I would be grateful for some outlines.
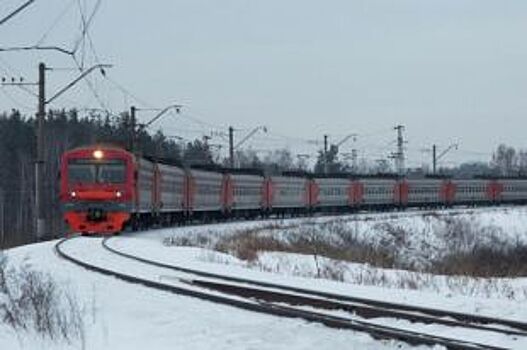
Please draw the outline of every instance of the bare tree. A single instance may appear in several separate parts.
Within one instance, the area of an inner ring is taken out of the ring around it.
[[[517,158],[515,149],[504,144],[500,144],[494,153],[492,159],[492,164],[493,168],[497,171],[499,175],[504,176],[509,176],[515,174],[517,169]]]

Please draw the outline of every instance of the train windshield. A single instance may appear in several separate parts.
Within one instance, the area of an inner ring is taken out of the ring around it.
[[[126,180],[126,164],[124,160],[118,159],[107,159],[103,160],[85,159],[74,159],[68,161],[68,180],[70,184],[83,183],[113,183],[111,184],[124,183]]]

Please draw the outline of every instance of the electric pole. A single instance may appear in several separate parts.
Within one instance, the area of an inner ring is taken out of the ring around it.
[[[258,126],[253,129],[238,142],[234,145],[234,129],[231,127],[229,127],[229,152],[231,167],[234,167],[234,150],[238,149],[239,147],[247,141],[259,131],[262,130],[266,134],[268,130],[266,126]]]
[[[402,125],[398,125],[394,127],[394,130],[397,130],[397,151],[392,156],[395,160],[397,173],[399,176],[403,176],[405,172],[404,159],[404,139],[403,134],[404,126]]]
[[[432,148],[433,165],[433,173],[435,176],[436,172],[436,167],[437,163],[436,152],[437,148],[435,144],[434,144]]]
[[[179,114],[183,106],[178,104],[171,104],[162,109],[158,108],[148,108],[146,109],[133,106],[130,107],[130,126],[129,145],[131,153],[139,153],[140,149],[140,136],[141,132],[149,127],[158,120],[170,110],[175,109],[176,113]],[[137,111],[147,111],[149,110],[159,111],[155,116],[146,123],[138,123],[136,115]]]
[[[229,128],[229,164],[230,168],[234,168],[234,129],[231,125]]]
[[[130,120],[129,141],[129,148],[132,153],[136,152],[135,151],[137,134],[136,131],[136,107],[131,105],[130,110]]]
[[[435,144],[434,144],[432,149],[433,157],[433,174],[436,174],[437,166],[437,162],[449,152],[453,149],[456,149],[457,151],[458,145],[459,144],[455,143],[450,145],[445,149],[445,150],[438,155],[436,154],[437,150],[437,148]]]
[[[328,135],[324,135],[324,173],[327,174],[328,172],[329,165],[328,158]]]
[[[46,103],[45,92],[45,74],[46,68],[45,64],[41,62],[39,65],[38,92],[37,128],[37,157],[35,165],[35,203],[36,225],[36,235],[37,240],[41,240],[44,236],[45,230],[45,224],[43,200],[43,180],[44,158],[44,139],[43,130],[45,115],[45,107]]]
[[[44,167],[45,161],[44,152],[46,148],[44,134],[44,127],[46,115],[46,106],[56,99],[76,84],[86,76],[96,69],[100,69],[101,73],[105,75],[104,68],[111,67],[111,65],[105,64],[97,64],[86,70],[82,71],[80,75],[58,91],[48,99],[46,99],[45,80],[45,71],[53,69],[47,67],[42,61],[38,67],[38,83],[30,83],[22,82],[22,77],[18,83],[12,78],[10,83],[5,83],[5,78],[2,78],[2,85],[12,85],[16,86],[29,85],[38,85],[38,103],[36,117],[36,150],[35,173],[35,189],[34,214],[35,218],[34,227],[34,237],[37,241],[45,238],[46,230],[44,200]]]

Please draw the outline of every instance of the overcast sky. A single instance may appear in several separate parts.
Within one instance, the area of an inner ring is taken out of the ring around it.
[[[182,116],[169,115],[158,124],[167,133],[191,138],[215,130],[223,131],[229,124],[241,129],[238,137],[257,125],[266,125],[270,131],[267,135],[261,134],[246,144],[258,150],[288,146],[295,153],[315,153],[318,145],[305,142],[328,133],[333,143],[350,133],[359,133],[356,144],[350,141],[342,146],[344,153],[355,147],[368,158],[378,158],[394,150],[395,124],[404,124],[410,165],[417,165],[431,157],[420,150],[436,142],[441,148],[458,141],[461,149],[449,155],[451,161],[488,159],[492,150],[500,142],[527,148],[527,0],[444,0],[430,1],[416,0],[310,1],[304,0],[228,1],[180,0],[146,1],[103,0],[88,31],[99,61],[115,64],[107,73],[111,81],[95,74],[91,80],[98,97],[84,83],[59,99],[50,107],[106,107],[117,113],[131,105],[161,107],[176,102],[186,105]],[[0,46],[43,44],[72,48],[80,30],[79,1],[90,14],[96,0],[36,0],[34,4],[0,28]],[[21,74],[28,80],[35,80],[37,62],[42,59],[50,66],[62,68],[75,66],[70,58],[56,53],[0,53],[0,75]],[[36,98],[16,88],[3,87],[0,91],[0,109],[19,108],[28,113],[34,113]],[[49,73],[48,95],[75,77],[76,72],[57,70]],[[0,18],[19,4],[24,0],[0,0]],[[95,64],[96,60],[87,39],[85,47],[85,65]],[[153,115],[145,110],[139,114],[145,120]],[[118,84],[136,97],[123,93]],[[213,142],[226,143],[221,137]],[[77,55],[82,60],[80,48]]]

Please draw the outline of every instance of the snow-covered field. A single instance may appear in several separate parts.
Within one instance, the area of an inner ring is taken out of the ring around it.
[[[301,320],[287,319],[253,313],[234,308],[167,293],[160,292],[144,287],[130,284],[108,277],[101,276],[84,270],[62,260],[53,253],[53,242],[49,242],[10,250],[8,254],[11,263],[23,263],[36,269],[50,272],[59,281],[75,293],[83,306],[85,329],[84,337],[70,344],[43,339],[31,332],[14,332],[5,325],[0,327],[0,349],[212,349],[307,349],[311,348],[324,349],[346,348],[367,349],[392,349],[394,344],[375,341],[366,335],[345,331],[329,329],[321,325],[309,323]],[[93,258],[97,260],[97,252]]]
[[[58,258],[52,250],[54,241],[12,249],[6,252],[11,264],[24,264],[36,270],[48,272],[63,286],[77,295],[82,306],[85,331],[84,337],[71,344],[43,339],[31,332],[14,332],[6,326],[0,326],[0,349],[70,348],[101,349],[105,348],[120,349],[276,349],[330,349],[341,348],[364,349],[386,349],[401,348],[401,344],[374,340],[365,334],[331,329],[307,322],[262,315],[177,295],[152,290],[86,271]],[[157,230],[110,239],[111,247],[158,261],[224,274],[262,280],[343,294],[454,310],[526,321],[527,278],[485,279],[446,277],[402,270],[376,268],[362,264],[336,261],[319,256],[281,252],[260,252],[254,261],[242,260],[229,254],[212,250],[215,240],[243,230],[270,225],[266,222],[230,223]],[[358,239],[387,244],[393,244],[393,227],[405,227],[404,244],[399,256],[401,263],[422,267],[446,254],[453,248],[443,239],[449,225],[435,214],[406,213],[364,214],[346,217],[305,218],[284,221],[285,229],[271,229],[261,234],[295,235],[303,233],[301,227],[327,227],[337,220],[352,227]],[[475,210],[454,210],[447,213],[462,218],[477,236],[477,241],[455,242],[457,249],[469,249],[477,242],[496,243],[497,238],[502,246],[527,240],[527,208],[488,208]],[[130,262],[123,258],[109,258],[96,246],[94,238],[93,251],[81,253],[92,261],[122,269],[131,268]],[[197,247],[166,245],[170,241],[177,242],[182,237],[198,237],[202,242]],[[320,275],[321,265],[340,269],[339,278],[331,280]],[[170,272],[166,271],[154,278],[163,282],[170,279]],[[155,272],[135,266],[134,273],[150,274]],[[515,348],[527,349],[527,342],[513,343]],[[211,239],[203,240],[203,235],[208,235]],[[485,228],[498,227],[498,231]]]
[[[274,221],[272,226],[265,222],[217,225],[203,229],[188,228],[174,231],[170,234],[165,230],[165,244],[196,246],[204,249],[197,258],[205,261],[242,266],[248,268],[288,275],[327,278],[355,284],[427,291],[448,295],[452,294],[523,301],[527,300],[527,278],[477,278],[469,276],[438,275],[427,272],[450,255],[469,253],[481,248],[489,248],[505,251],[519,247],[527,247],[527,207],[502,207],[500,208],[456,209],[441,211],[387,213],[375,213],[344,216],[278,221]],[[275,240],[288,243],[295,242],[301,237],[310,236],[314,239],[345,250],[354,245],[362,245],[389,253],[390,269],[376,267],[371,264],[350,262],[327,258],[321,254],[299,254],[277,251],[259,251],[256,259],[236,259],[231,251],[224,252],[212,251],[229,237],[248,235],[271,237]]]

